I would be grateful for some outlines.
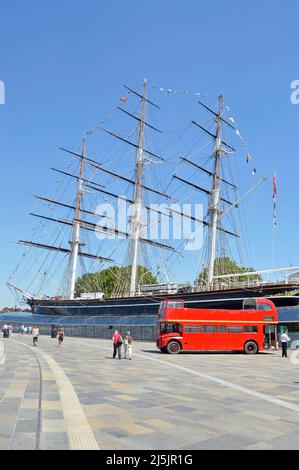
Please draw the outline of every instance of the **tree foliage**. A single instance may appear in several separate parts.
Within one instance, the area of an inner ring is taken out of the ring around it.
[[[253,268],[243,267],[239,266],[236,262],[228,257],[219,257],[215,259],[214,266],[214,276],[218,276],[228,274],[233,274],[249,272],[253,272],[256,270]],[[232,278],[235,283],[241,282],[245,282],[249,279],[251,281],[258,280],[262,280],[261,275],[256,274],[249,277],[247,276],[242,276],[242,275]],[[208,277],[208,269],[206,266],[199,275],[197,281],[198,284],[206,284]]]
[[[124,294],[128,292],[130,283],[131,266],[121,267],[112,266],[95,273],[86,273],[84,274],[76,280],[75,291],[75,296],[79,298],[82,292],[104,292],[106,297],[112,296],[116,292],[119,294]],[[147,268],[141,265],[138,265],[137,270],[137,285],[142,284],[153,284],[157,283],[157,279],[153,275]]]

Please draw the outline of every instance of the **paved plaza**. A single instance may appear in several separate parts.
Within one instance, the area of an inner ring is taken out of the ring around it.
[[[0,359],[0,449],[41,449],[178,450],[209,449],[299,449],[299,365],[292,364],[289,358],[283,360],[279,351],[263,353],[253,356],[238,354],[182,354],[175,356],[160,353],[153,343],[135,342],[132,361],[112,359],[112,343],[107,340],[76,338],[66,337],[62,348],[58,347],[56,340],[45,336],[40,336],[38,349],[32,347],[32,337],[14,334],[12,338],[0,340],[4,345],[4,358]]]

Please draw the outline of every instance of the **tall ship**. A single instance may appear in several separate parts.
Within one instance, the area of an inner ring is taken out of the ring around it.
[[[153,315],[157,313],[160,302],[165,299],[182,299],[192,307],[239,308],[244,298],[265,296],[271,298],[277,306],[297,305],[299,301],[299,267],[295,266],[257,270],[245,268],[241,237],[237,227],[237,219],[243,204],[262,185],[273,178],[274,228],[276,224],[276,178],[272,173],[261,177],[251,163],[251,156],[223,96],[219,95],[214,103],[207,102],[199,93],[153,87],[157,91],[164,92],[164,100],[176,94],[182,100],[189,94],[192,106],[182,118],[172,111],[165,112],[158,104],[148,97],[149,87],[146,79],[140,92],[125,85],[125,93],[113,113],[87,131],[79,147],[60,148],[67,160],[64,167],[50,169],[58,176],[54,193],[33,196],[39,208],[30,214],[38,221],[31,238],[16,240],[17,244],[24,247],[19,263],[7,282],[14,295],[29,304],[34,314],[68,316],[127,315]],[[240,152],[246,156],[242,161],[255,182],[242,194],[236,180],[244,180],[233,139],[240,143]],[[242,268],[234,261],[238,253]],[[160,114],[162,127],[156,123]],[[110,128],[111,121],[116,122],[116,127]],[[180,103],[180,113],[186,110]]]

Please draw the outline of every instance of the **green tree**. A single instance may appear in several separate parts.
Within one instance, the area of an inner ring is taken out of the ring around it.
[[[249,272],[253,272],[256,270],[253,268],[243,267],[239,266],[236,262],[228,257],[219,257],[215,259],[214,266],[214,276],[218,276],[228,274],[235,274]],[[199,275],[197,279],[197,284],[206,284],[208,277],[208,269],[206,266]],[[248,276],[243,276],[241,275],[233,278],[234,282],[244,282],[248,280]],[[256,274],[249,277],[249,280],[262,280],[261,275]]]
[[[129,290],[131,266],[121,267],[112,266],[95,273],[86,273],[84,274],[76,280],[75,291],[75,296],[78,297],[84,292],[104,292],[107,297],[111,296],[116,292],[123,294],[127,293]],[[147,268],[141,265],[138,265],[137,270],[137,284],[153,284],[157,283],[157,279],[153,275]]]

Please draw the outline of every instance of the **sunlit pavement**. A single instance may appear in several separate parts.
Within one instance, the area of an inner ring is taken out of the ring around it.
[[[280,351],[261,353],[255,356],[248,356],[241,354],[182,354],[175,356],[160,353],[153,343],[134,343],[132,360],[112,359],[112,342],[105,340],[66,337],[60,349],[56,340],[41,335],[37,349],[32,346],[32,337],[15,335],[11,338],[2,340],[5,348],[5,360],[0,366],[0,449],[107,449],[111,450],[132,449],[189,449],[299,449],[299,365],[294,365],[289,358],[282,358]]]

